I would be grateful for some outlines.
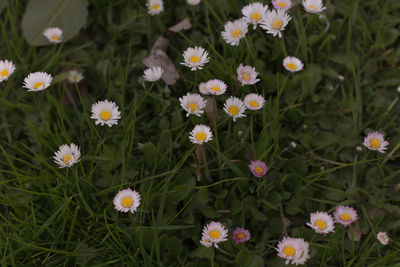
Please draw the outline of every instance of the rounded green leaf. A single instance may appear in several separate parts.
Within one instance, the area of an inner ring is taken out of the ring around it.
[[[73,36],[77,34],[86,22],[87,14],[87,0],[30,0],[26,8],[22,23],[23,34],[29,44],[35,46],[49,45],[51,44],[43,34],[44,30],[50,27],[59,27],[63,32],[63,42],[70,40]]]

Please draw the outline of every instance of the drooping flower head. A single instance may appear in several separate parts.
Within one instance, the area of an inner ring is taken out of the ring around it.
[[[30,73],[24,80],[24,85],[23,87],[28,89],[28,91],[40,91],[45,89],[49,87],[53,78],[52,77],[51,75],[45,72],[37,72],[33,73]]]
[[[300,264],[300,265],[305,263],[309,258],[309,246],[308,242],[304,241],[303,239],[299,238],[284,237],[278,244],[277,248],[276,249],[278,253],[278,256],[286,260],[284,264],[296,264],[296,265]]]
[[[272,3],[275,9],[280,9],[286,11],[292,7],[292,1],[290,0],[272,0]]]
[[[128,188],[120,191],[115,196],[113,201],[115,209],[122,212],[126,212],[130,211],[132,213],[136,212],[141,200],[140,195],[139,193],[134,190],[132,190]]]
[[[242,38],[244,38],[248,30],[248,26],[247,22],[243,19],[237,19],[239,20],[231,21],[227,22],[224,26],[224,30],[225,31],[221,32],[222,37],[225,41],[227,43],[233,46],[237,46]]]
[[[322,0],[303,0],[303,6],[305,11],[311,13],[319,13],[326,9],[326,7],[323,7],[323,5]]]
[[[250,232],[247,230],[246,229],[237,227],[233,232],[232,236],[234,241],[238,244],[238,243],[242,243],[248,241],[250,238]]]
[[[246,107],[243,102],[239,98],[231,96],[225,101],[224,106],[224,110],[229,116],[233,118],[233,121],[236,121],[237,118],[246,117],[246,116],[244,113],[246,109]]]
[[[249,110],[258,110],[262,108],[265,102],[264,98],[260,95],[252,93],[245,96],[244,101],[244,102],[246,106]]]
[[[311,213],[310,218],[310,223],[307,223],[307,225],[314,229],[317,233],[323,234],[327,234],[331,232],[334,232],[334,223],[333,219],[328,213],[324,212],[318,212],[314,213]]]
[[[389,238],[386,232],[380,232],[377,234],[377,238],[382,245],[387,245],[390,239]]]
[[[254,176],[259,178],[265,176],[268,170],[268,168],[265,162],[263,161],[258,160],[254,161],[251,161],[249,167]]]
[[[285,69],[291,72],[297,72],[303,69],[303,64],[300,59],[296,58],[297,57],[293,57],[287,56],[289,57],[284,58],[283,63],[283,67],[284,65]]]
[[[98,101],[97,103],[93,104],[91,110],[92,114],[91,119],[94,119],[96,125],[101,124],[101,126],[107,125],[110,127],[115,124],[118,124],[118,119],[120,119],[120,112],[116,103],[111,101],[106,100],[104,101]]]
[[[188,117],[191,113],[199,117],[205,112],[202,110],[206,105],[207,101],[202,97],[198,94],[193,94],[189,93],[184,96],[180,98],[179,99],[181,107],[187,112],[186,116]]]
[[[0,60],[0,82],[5,81],[9,80],[8,79],[15,70],[16,68],[13,62],[8,60]]]
[[[346,227],[357,220],[358,219],[358,215],[356,211],[356,210],[351,207],[347,206],[338,206],[335,211],[334,215],[335,221],[345,226]]]
[[[247,5],[243,7],[241,11],[244,17],[242,18],[249,24],[253,24],[253,29],[256,29],[257,25],[264,19],[268,10],[268,5],[263,6],[263,4],[259,2],[255,2]]]
[[[43,34],[50,42],[55,43],[60,43],[62,40],[62,36],[63,32],[60,28],[56,27],[51,27],[44,30]]]
[[[228,231],[220,222],[216,222],[212,221],[212,222],[205,226],[202,233],[202,241],[204,240],[208,245],[207,241],[212,243],[216,248],[218,248],[218,244],[227,240]]]
[[[264,20],[262,22],[260,26],[267,31],[268,34],[272,34],[274,36],[278,35],[279,38],[283,37],[282,36],[282,31],[284,31],[291,18],[284,10],[278,9],[279,10],[274,10],[268,11],[266,16]]]
[[[79,162],[81,153],[80,148],[76,145],[72,143],[69,147],[67,144],[60,146],[58,151],[56,151],[53,157],[54,161],[59,167],[60,168],[70,167],[76,163]]]
[[[201,82],[199,85],[199,91],[201,94],[208,95],[210,94],[207,87],[207,82]]]
[[[74,70],[70,70],[69,72],[68,81],[72,83],[77,83],[81,81],[84,77],[82,74]]]
[[[385,149],[386,151],[387,147],[389,144],[388,142],[384,140],[384,135],[378,132],[373,132],[371,133],[370,133],[364,138],[363,145],[367,147],[367,148],[371,150],[375,150],[381,153],[385,153]]]
[[[163,1],[161,0],[147,0],[146,4],[148,11],[149,14],[153,16],[154,15],[159,14],[163,11],[164,11]]]
[[[147,81],[152,82],[158,81],[161,77],[164,71],[163,67],[155,66],[153,67],[147,68],[144,72],[143,78]]]
[[[212,140],[213,135],[212,134],[210,127],[200,124],[201,125],[196,125],[192,131],[191,130],[189,138],[192,143],[196,144],[200,144],[200,145],[209,141]]]
[[[242,86],[247,85],[251,85],[256,83],[261,80],[259,79],[257,79],[257,75],[259,74],[254,67],[246,65],[247,66],[243,66],[241,63],[237,69],[238,79],[241,82]]]
[[[205,64],[209,62],[208,52],[203,48],[201,47],[196,47],[192,48],[189,48],[185,50],[183,54],[184,60],[184,62],[179,63],[188,67],[193,71],[197,70],[198,69],[202,69],[202,68]]]

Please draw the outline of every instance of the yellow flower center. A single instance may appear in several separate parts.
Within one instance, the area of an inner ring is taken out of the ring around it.
[[[105,121],[109,120],[111,117],[111,113],[109,111],[105,110],[100,113],[100,118]]]
[[[8,70],[3,70],[0,72],[0,76],[3,77],[9,76],[7,75],[9,74]]]
[[[196,111],[197,110],[197,106],[196,103],[192,103],[188,104],[188,109],[192,112]]]
[[[125,197],[122,201],[122,203],[121,203],[123,207],[128,208],[133,204],[133,200],[129,197]]]
[[[232,33],[232,37],[235,38],[240,37],[238,36],[242,34],[242,31],[238,29],[235,29]]]
[[[215,92],[219,92],[220,90],[221,89],[217,86],[215,86],[210,89],[213,90]]]
[[[218,239],[220,237],[220,233],[216,230],[212,230],[211,232],[210,230],[209,236],[213,239]]]
[[[371,139],[370,142],[370,147],[376,149],[380,147],[380,143],[379,140],[375,139]]]
[[[195,135],[197,136],[195,136],[198,141],[202,141],[206,139],[206,134],[204,132],[200,132]]]
[[[296,69],[296,65],[293,63],[288,63],[287,66],[289,69],[294,70]]]
[[[323,220],[319,220],[314,223],[314,225],[318,227],[320,230],[324,230],[326,227],[326,225],[324,221]]]
[[[272,27],[274,30],[278,30],[281,29],[281,28],[283,24],[282,20],[278,19],[276,20],[272,23]]]
[[[157,4],[156,4],[152,6],[152,9],[156,11],[157,10],[159,9],[159,5]]]
[[[34,89],[38,89],[39,87],[44,86],[44,83],[40,82],[37,82],[33,85]]]
[[[250,100],[249,105],[253,107],[258,107],[259,105],[257,101],[251,101]]]
[[[78,77],[74,75],[73,74],[72,79],[75,81],[79,80],[78,79]]]
[[[69,165],[69,163],[72,158],[72,156],[68,154],[65,156],[64,156],[63,160],[66,165]]]
[[[245,234],[243,233],[238,233],[236,236],[236,238],[241,240],[245,239]]]
[[[228,112],[232,115],[234,116],[238,114],[239,112],[239,108],[236,106],[231,106],[228,108]]]
[[[351,216],[347,213],[345,213],[341,215],[340,218],[340,219],[344,221],[348,221],[351,220]]]
[[[282,2],[278,4],[280,5],[279,6],[282,8],[283,8],[287,5],[286,4]]]
[[[288,246],[284,248],[283,253],[287,256],[294,256],[295,254],[295,249],[293,247],[289,246]]]
[[[249,74],[245,73],[242,75],[243,80],[247,81],[251,79],[250,78]]]
[[[59,40],[59,36],[55,35],[54,35],[50,37],[52,38],[51,39],[55,40]]]
[[[258,22],[261,18],[261,15],[258,13],[256,12],[252,14],[251,17],[254,21]]]
[[[192,56],[191,58],[191,62],[196,63],[200,61],[200,58],[197,56]]]
[[[258,173],[261,173],[265,170],[263,168],[259,166],[260,167],[256,167],[255,171]]]
[[[310,7],[308,8],[313,9],[316,11],[317,11],[317,7],[313,5],[308,6]]]

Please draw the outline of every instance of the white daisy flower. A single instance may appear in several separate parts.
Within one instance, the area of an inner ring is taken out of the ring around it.
[[[192,131],[191,130],[189,138],[192,143],[196,144],[200,144],[200,145],[209,141],[212,140],[213,135],[212,134],[210,127],[200,124],[201,125],[196,125]]]
[[[310,258],[309,251],[309,243],[305,241],[301,238],[297,238],[299,249],[298,247],[299,254],[300,255],[292,260],[292,264],[298,265],[302,265],[306,263],[306,261]]]
[[[300,59],[296,58],[297,57],[293,57],[287,56],[289,57],[284,58],[283,63],[283,67],[284,65],[285,69],[291,72],[295,72],[299,71],[303,69],[303,64]]]
[[[284,237],[278,244],[276,250],[278,252],[278,256],[281,258],[286,259],[285,264],[291,264],[293,260],[294,261],[300,259],[303,251],[301,250],[303,243],[299,240],[303,240],[301,239],[288,237]]]
[[[161,13],[163,11],[164,11],[163,1],[161,0],[147,0],[146,5],[148,9],[148,13],[153,16],[154,15]]]
[[[322,0],[303,0],[303,6],[305,11],[311,13],[319,13],[326,9],[326,7],[323,7],[323,5]]]
[[[244,101],[245,106],[250,110],[258,110],[262,108],[265,102],[264,98],[260,95],[252,93],[245,96]]]
[[[256,29],[258,23],[259,24],[264,19],[268,10],[268,5],[263,5],[262,3],[258,2],[254,2],[243,7],[241,11],[244,17],[243,19],[249,24],[253,24],[253,29]]]
[[[157,66],[149,68],[144,71],[144,75],[143,76],[146,81],[153,82],[158,81],[161,77],[164,71],[164,70],[162,67]]]
[[[186,0],[187,4],[194,6],[197,5],[202,1],[200,0]]]
[[[248,30],[248,26],[247,22],[243,19],[239,19],[232,22],[232,21],[227,22],[224,26],[224,30],[225,31],[221,32],[222,37],[225,41],[227,43],[233,46],[237,46],[242,38],[244,38]]]
[[[120,112],[116,103],[111,101],[106,100],[104,101],[98,101],[97,103],[93,104],[91,110],[92,114],[91,119],[95,119],[95,125],[101,124],[103,127],[105,123],[107,125],[110,127],[115,124],[118,124],[118,119],[120,119]]]
[[[210,239],[209,237],[203,236],[202,235],[202,239],[200,241],[201,244],[206,247],[211,247],[213,244]]]
[[[51,75],[45,72],[37,72],[33,73],[30,73],[24,80],[24,85],[23,87],[28,89],[28,91],[40,91],[45,89],[49,87],[53,78],[52,77]]]
[[[377,234],[377,238],[382,245],[387,245],[389,241],[389,238],[386,232],[380,232]]]
[[[292,7],[292,1],[290,0],[272,0],[272,3],[275,9],[281,9],[285,11],[286,11]]]
[[[282,36],[282,31],[284,31],[288,23],[291,19],[291,15],[290,17],[284,10],[280,9],[276,10],[274,10],[268,11],[266,16],[260,25],[263,29],[267,30],[267,33],[271,34],[274,36],[278,35],[279,38],[283,37]]]
[[[114,206],[115,209],[119,211],[126,212],[131,211],[129,212],[133,213],[138,210],[137,209],[140,204],[140,194],[134,190],[131,190],[130,188],[119,191],[113,200]]]
[[[208,92],[207,83],[205,82],[203,82],[199,84],[199,89],[200,93],[204,94],[205,95],[209,95],[209,90]]]
[[[233,118],[233,121],[236,121],[237,118],[246,117],[246,116],[244,113],[246,109],[246,107],[245,105],[239,98],[231,96],[226,101],[224,105],[224,110],[227,114]]]
[[[60,146],[58,151],[54,154],[53,158],[55,163],[59,165],[59,168],[70,167],[76,163],[79,162],[81,153],[80,152],[80,148],[76,145],[72,143],[69,147],[67,144]]]
[[[188,117],[191,113],[199,117],[205,112],[202,110],[206,105],[206,100],[198,94],[194,94],[188,93],[188,94],[179,99],[181,107],[187,112],[186,116]]]
[[[5,81],[9,80],[8,79],[15,70],[16,68],[13,62],[8,60],[0,60],[0,82]]]
[[[202,69],[202,68],[205,64],[209,62],[208,52],[203,48],[201,47],[193,47],[195,48],[190,48],[186,49],[183,54],[184,60],[184,62],[179,63],[188,67],[193,71],[197,70],[198,69]]]
[[[334,223],[333,219],[328,213],[324,212],[318,212],[314,213],[311,213],[310,218],[310,223],[307,223],[307,225],[314,229],[317,233],[323,234],[327,234],[330,232],[334,232]]]
[[[358,219],[358,215],[356,211],[352,207],[344,206],[338,206],[335,211],[334,215],[335,221],[345,226],[346,227],[357,220]]]
[[[221,95],[225,93],[227,89],[227,85],[223,81],[216,79],[211,79],[213,80],[209,80],[206,84],[206,87],[209,94],[216,95]]]
[[[259,74],[254,67],[246,65],[247,66],[243,66],[241,63],[237,69],[238,79],[241,82],[242,86],[247,85],[251,85],[256,83],[261,80],[259,79],[257,79],[257,75]]]
[[[60,43],[62,40],[62,36],[63,32],[60,28],[56,27],[51,27],[44,30],[43,34],[50,42],[55,43]]]
[[[378,132],[373,132],[371,133],[370,133],[364,138],[363,145],[367,147],[367,148],[371,150],[375,150],[381,153],[385,153],[385,149],[386,151],[387,147],[389,144],[388,142],[384,140],[384,135]]]
[[[213,222],[212,220],[212,222],[205,226],[202,233],[202,240],[209,240],[217,249],[218,247],[218,243],[222,242],[227,241],[228,231],[220,222]]]
[[[72,83],[77,83],[81,81],[84,77],[82,74],[74,70],[70,70],[69,72],[68,81]]]

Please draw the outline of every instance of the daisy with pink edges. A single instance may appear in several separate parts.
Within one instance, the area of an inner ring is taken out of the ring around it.
[[[268,168],[265,162],[258,160],[254,161],[251,161],[249,167],[254,176],[259,178],[265,176],[268,170]]]
[[[389,146],[389,142],[385,141],[384,138],[383,134],[380,133],[375,131],[375,132],[370,133],[364,138],[363,145],[367,147],[367,148],[371,150],[375,150],[381,153],[385,153],[385,149],[386,151],[388,144]]]
[[[346,227],[354,222],[358,220],[358,215],[356,211],[356,210],[351,207],[347,206],[338,206],[335,211],[334,214],[335,221],[341,224]]]
[[[238,244],[238,243],[242,243],[248,241],[250,239],[250,235],[251,236],[249,231],[243,228],[241,228],[237,227],[233,232],[232,237],[234,241]]]
[[[291,8],[292,6],[292,1],[290,0],[272,0],[272,3],[275,9],[280,9],[285,11]]]

